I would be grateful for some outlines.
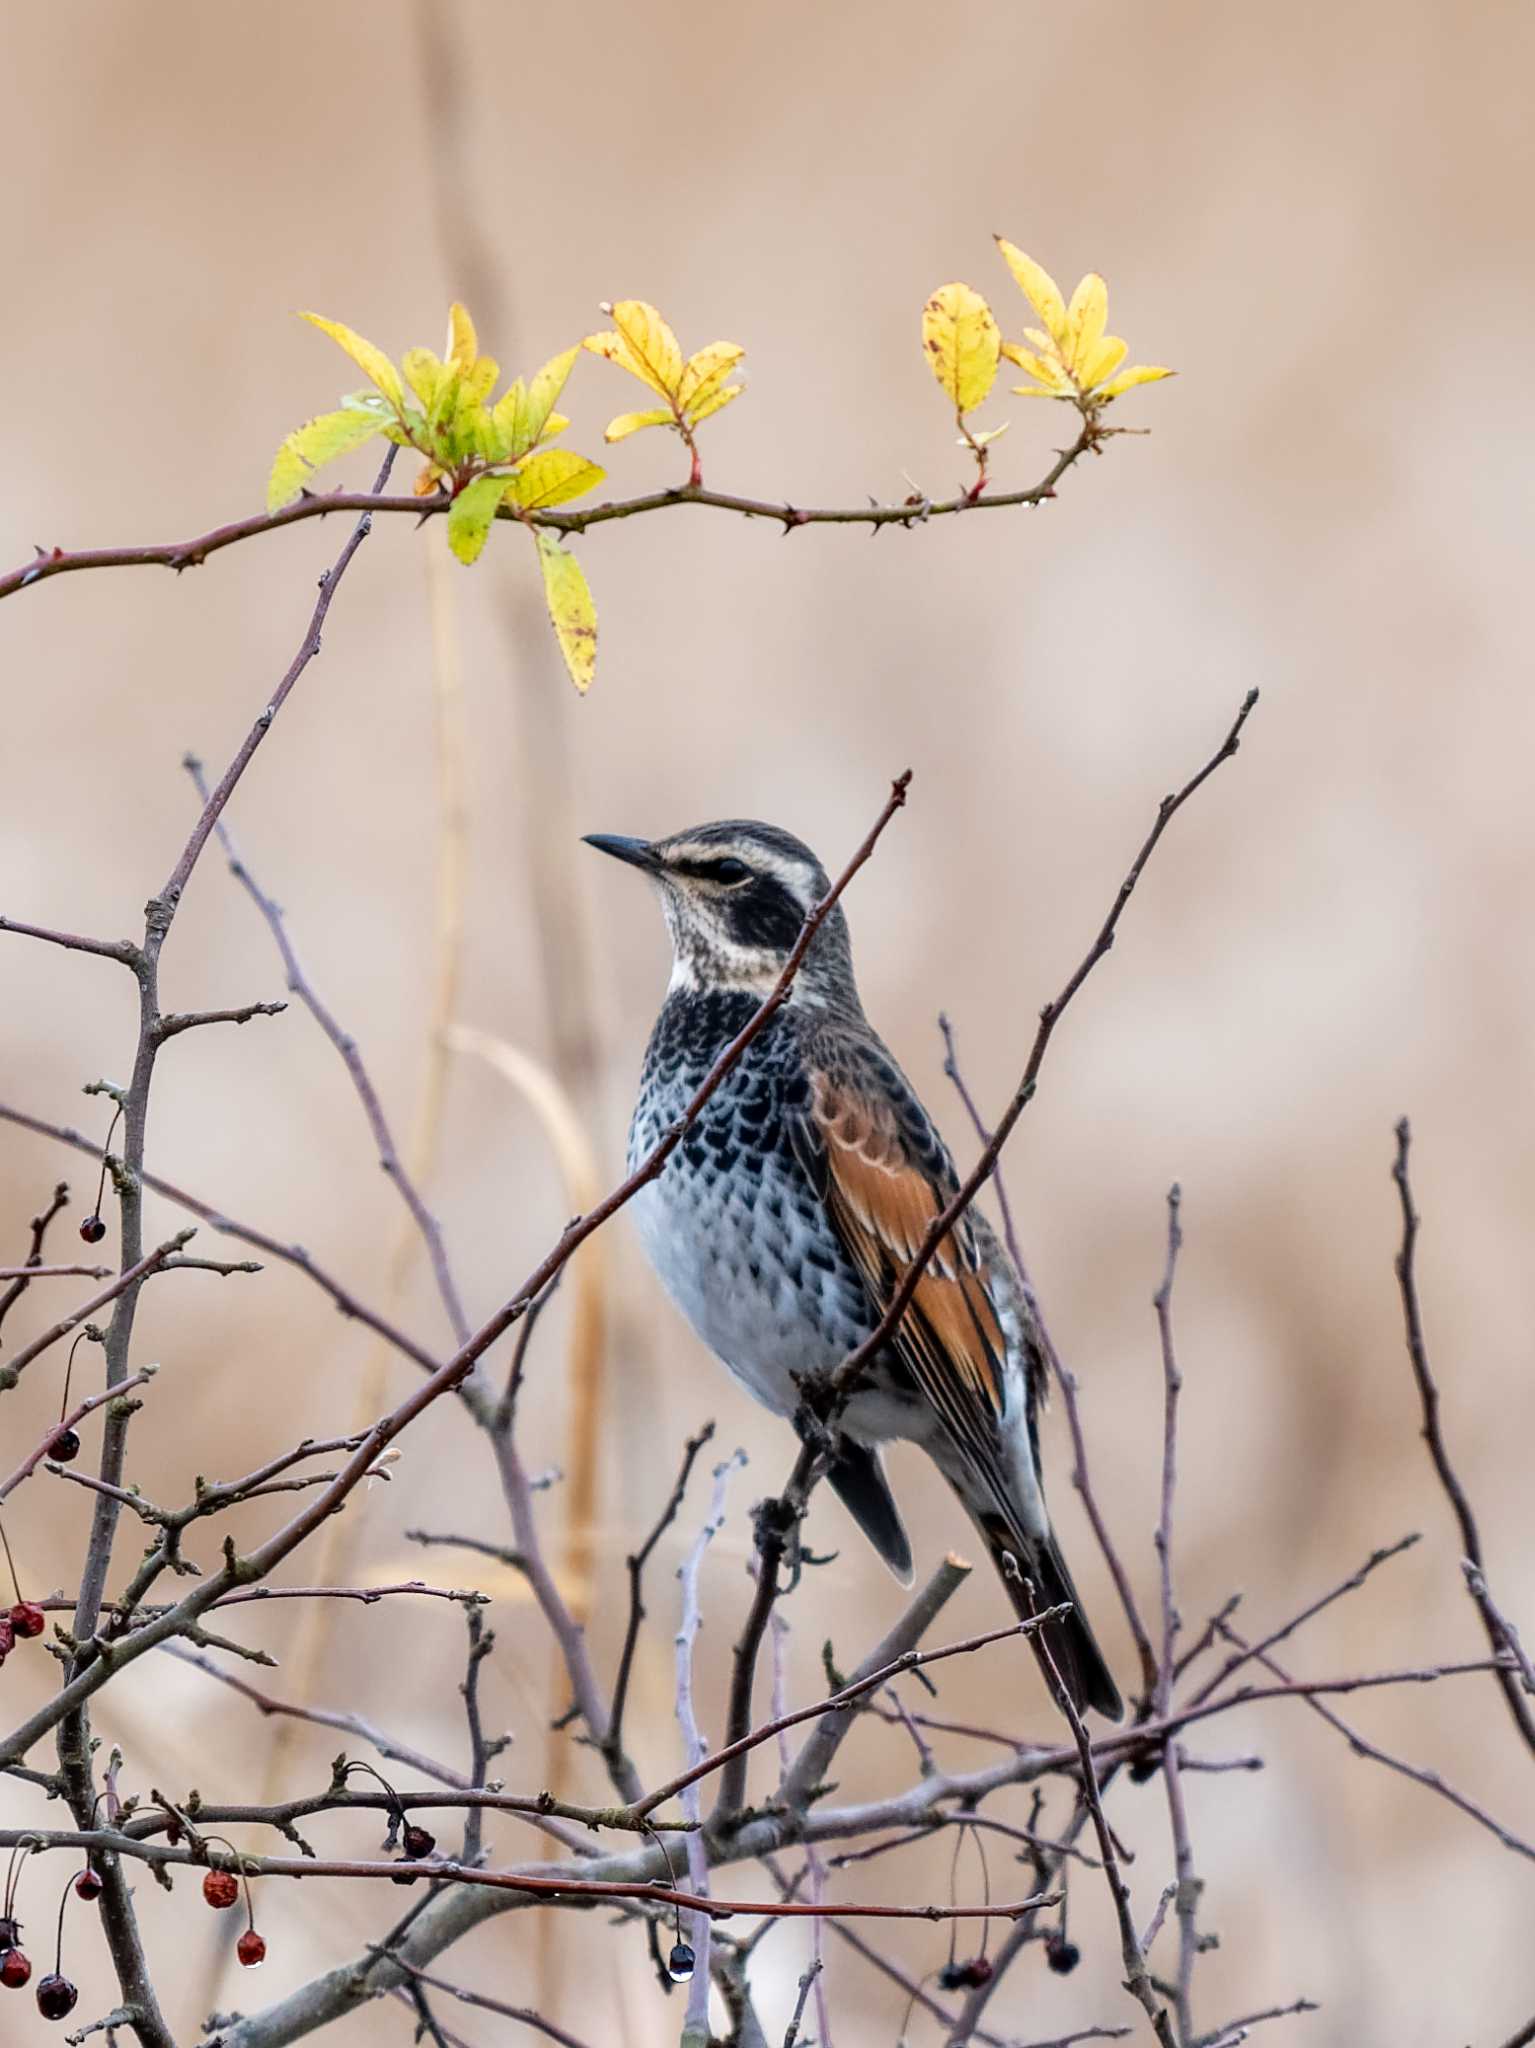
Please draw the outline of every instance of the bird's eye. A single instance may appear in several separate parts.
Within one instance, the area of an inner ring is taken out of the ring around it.
[[[711,879],[730,885],[738,884],[749,879],[752,871],[744,861],[734,857],[726,857],[709,864],[708,871]]]

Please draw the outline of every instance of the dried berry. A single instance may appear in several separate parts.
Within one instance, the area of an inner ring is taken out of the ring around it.
[[[992,1964],[984,1955],[965,1961],[948,1963],[939,1972],[939,1986],[946,1990],[975,1990],[990,1982],[994,1973]]]
[[[1046,1958],[1049,1968],[1057,1974],[1067,1974],[1074,1970],[1080,1961],[1080,1949],[1058,1933],[1048,1937],[1046,1944]]]
[[[31,1602],[18,1601],[9,1611],[7,1619],[16,1637],[30,1639],[41,1635],[46,1629],[46,1614],[42,1608]]]
[[[32,1968],[31,1962],[20,1948],[12,1946],[0,1955],[0,1985],[13,1989],[22,1988],[30,1979]]]
[[[106,1235],[106,1225],[98,1215],[92,1214],[84,1218],[79,1225],[79,1234],[83,1241],[92,1245],[99,1243]]]
[[[62,2020],[72,2011],[78,1999],[78,1990],[74,1983],[57,1973],[51,1973],[40,1980],[36,1988],[36,1998],[39,2010],[43,2017],[50,2020]]]
[[[104,1889],[103,1879],[94,1867],[88,1865],[75,1879],[74,1889],[77,1896],[87,1902],[93,1902],[100,1897]]]
[[[206,1872],[202,1882],[202,1890],[205,1901],[211,1908],[223,1910],[233,1906],[238,1902],[240,1890],[238,1878],[232,1872],[216,1869],[211,1869]]]
[[[436,1849],[436,1838],[427,1830],[417,1825],[407,1824],[403,1832],[403,1846],[406,1856],[413,1860],[425,1859]]]
[[[0,1663],[8,1655],[15,1643],[15,1628],[8,1616],[0,1615]]]
[[[47,1448],[47,1455],[57,1462],[68,1463],[78,1456],[81,1446],[77,1433],[71,1428],[62,1428],[55,1433]]]
[[[667,1966],[668,1975],[675,1982],[687,1982],[693,1977],[696,1959],[695,1952],[689,1944],[678,1940],[673,1946],[668,1957]]]
[[[390,1881],[399,1886],[408,1886],[414,1884],[417,1880],[416,1874],[412,1872],[402,1872],[392,1876]]]
[[[237,1943],[237,1957],[240,1964],[246,1967],[255,1967],[264,1962],[266,1955],[266,1944],[259,1932],[251,1928],[241,1935]]]

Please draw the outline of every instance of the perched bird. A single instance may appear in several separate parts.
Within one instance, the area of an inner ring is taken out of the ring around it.
[[[645,1248],[664,1286],[703,1340],[762,1404],[792,1422],[805,1413],[798,1381],[833,1369],[877,1327],[930,1225],[959,1183],[936,1126],[864,1014],[857,991],[847,925],[839,904],[816,931],[788,998],[716,1090],[662,1171],[632,1202]],[[1015,1268],[984,1218],[972,1207],[940,1246],[895,1330],[838,1418],[828,1481],[893,1572],[910,1582],[912,1549],[884,1472],[880,1446],[893,1438],[914,1441],[934,1460],[976,1526],[1021,1617],[1067,1600],[1074,1611],[1042,1632],[1075,1706],[1119,1718],[1122,1699],[1083,1614],[1047,1516],[1039,1463],[1037,1412],[1047,1386],[1043,1348]],[[628,1144],[631,1168],[649,1151],[772,987],[829,878],[809,848],[786,832],[760,823],[729,820],[654,841],[597,834],[585,842],[645,872],[656,885],[676,956],[669,987],[648,1047]]]

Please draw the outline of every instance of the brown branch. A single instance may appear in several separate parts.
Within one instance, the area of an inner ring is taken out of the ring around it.
[[[1055,496],[1055,485],[1099,438],[1086,428],[1070,448],[1064,450],[1037,485],[1018,491],[972,497],[967,493],[948,500],[842,508],[804,508],[686,485],[608,502],[576,512],[541,511],[516,515],[525,523],[569,535],[619,520],[689,504],[773,522],[785,532],[812,525],[897,526],[907,528],[946,516],[1040,504]],[[162,566],[180,572],[200,565],[212,554],[257,536],[334,513],[405,514],[416,522],[446,513],[452,500],[445,494],[429,498],[384,495],[381,483],[372,491],[306,495],[276,512],[248,516],[183,542],[84,550],[38,549],[32,561],[0,577],[0,600],[57,576],[113,567]]]
[[[161,1016],[156,1028],[158,1037],[162,1042],[191,1029],[223,1022],[241,1026],[259,1016],[274,1016],[284,1013],[288,1006],[280,1001],[261,1001],[234,1008],[218,1009],[198,1012],[166,1013]]]
[[[208,1851],[140,1841],[114,1831],[104,1835],[83,1830],[61,1836],[55,1845],[44,1830],[0,1829],[0,1850],[28,1840],[47,1846],[94,1846],[162,1867],[237,1867],[249,1875],[304,1880],[319,1878],[397,1882],[407,1874],[441,1883],[494,1890],[569,1903],[635,1900],[674,1910],[705,1913],[714,1921],[740,1916],[775,1918],[879,1919],[944,1923],[972,1920],[1015,1920],[1053,1902],[1051,1897],[942,1906],[860,1902],[829,1904],[713,1898],[657,1882],[595,1879],[525,1870],[480,1869],[442,1858],[381,1861],[250,1855],[241,1852],[235,1860]]]
[[[1092,1822],[1118,1926],[1127,1991],[1140,2003],[1162,2048],[1180,2048],[1165,2006],[1161,2003],[1146,1967],[1145,1957],[1131,1917],[1129,1887],[1122,1874],[1115,1838],[1103,1808],[1092,1743],[1080,1714],[1065,1687],[1046,1638],[1041,1637],[1039,1647],[1050,1668],[1053,1696],[1070,1726],[1080,1767],[1082,1795]]]
[[[0,932],[10,932],[74,951],[80,951],[111,959],[131,967],[136,967],[141,957],[139,949],[133,942],[125,940],[108,941],[46,928],[0,915]]]
[[[19,1281],[25,1285],[32,1280],[63,1277],[88,1277],[98,1279],[109,1277],[114,1270],[110,1267],[74,1263],[64,1264],[28,1264],[20,1266],[0,1266],[0,1280]]]
[[[403,1957],[395,1949],[368,1944],[369,1953],[409,1973],[411,1981],[438,1990],[459,2002],[512,2020],[540,2032],[563,2048],[585,2048],[577,2038],[530,2008],[512,2006],[430,1974]]]
[[[1129,1579],[1091,1482],[1076,1376],[1065,1367],[1051,1335],[1022,1252],[999,1158],[993,1177],[1006,1245],[1018,1275],[1039,1341],[1060,1392],[1073,1448],[1072,1485],[1079,1496],[1114,1585],[1136,1649],[1145,1697],[1149,1702],[1157,1681],[1156,1658]],[[937,1019],[945,1047],[944,1071],[958,1093],[981,1145],[987,1145],[993,1135],[959,1066],[954,1030],[946,1014]]]
[[[1418,1532],[1411,1532],[1393,1544],[1375,1550],[1360,1568],[1310,1603],[1289,1620],[1255,1643],[1251,1650],[1244,1650],[1228,1658],[1221,1668],[1195,1692],[1188,1704],[1199,1705],[1209,1698],[1242,1665],[1286,1639],[1339,1598],[1362,1587],[1368,1577],[1378,1568],[1415,1545],[1420,1539]],[[1223,1636],[1235,1640],[1234,1632],[1224,1628],[1241,1597],[1234,1595],[1210,1621],[1206,1632],[1210,1640]]]
[[[0,1325],[4,1321],[10,1310],[25,1291],[28,1284],[30,1273],[41,1266],[47,1232],[52,1222],[67,1204],[69,1196],[68,1183],[60,1182],[55,1186],[52,1196],[44,1209],[30,1219],[30,1245],[25,1265],[0,1297]]]
[[[1402,1219],[1402,1239],[1394,1265],[1402,1301],[1408,1353],[1422,1408],[1422,1433],[1438,1477],[1458,1522],[1464,1555],[1480,1576],[1486,1572],[1479,1531],[1470,1502],[1450,1460],[1440,1420],[1440,1393],[1430,1365],[1416,1283],[1415,1256],[1420,1220],[1414,1206],[1409,1176],[1410,1124],[1405,1116],[1396,1125],[1396,1154],[1391,1174],[1398,1190]],[[1519,1671],[1500,1666],[1497,1677],[1511,1716],[1527,1747],[1535,1754],[1535,1712],[1523,1689]],[[1501,1617],[1488,1598],[1478,1597],[1473,1581],[1467,1583],[1495,1655],[1510,1648]]]
[[[78,1404],[58,1423],[53,1424],[34,1449],[0,1486],[0,1503],[47,1458],[53,1444],[61,1429],[73,1429],[88,1415],[109,1402],[123,1397],[153,1379],[156,1369],[148,1366],[115,1386],[92,1396]]]
[[[138,1175],[143,1186],[200,1218],[219,1233],[233,1237],[298,1270],[325,1293],[344,1317],[363,1323],[424,1371],[434,1371],[442,1361],[361,1299],[317,1263],[304,1247],[285,1243],[251,1225],[244,1224],[162,1176],[141,1168]],[[96,1158],[100,1155],[100,1144],[72,1127],[57,1124],[0,1101],[0,1119]]]
[[[143,1278],[165,1262],[195,1235],[195,1229],[187,1228],[146,1255],[138,1258],[115,1278],[112,1283],[44,1332],[14,1355],[0,1372],[0,1390],[14,1386],[21,1371],[40,1355],[104,1307],[136,1288]]]
[[[715,1424],[711,1421],[685,1443],[681,1467],[668,1500],[640,1549],[626,1558],[629,1587],[629,1612],[608,1718],[606,1745],[615,1757],[622,1754],[623,1724],[634,1657],[646,1611],[642,1599],[644,1569],[658,1542],[679,1513],[696,1456],[714,1436]]]
[[[637,1816],[647,1814],[688,1787],[792,1727],[846,1710],[867,1694],[906,1672],[956,1656],[971,1654],[1000,1640],[1032,1634],[1040,1625],[1068,1610],[1053,1607],[1042,1615],[930,1651],[906,1649],[825,1699],[769,1720],[704,1758],[638,1802],[633,1809]],[[924,1629],[938,1606],[943,1605],[968,1574],[970,1566],[952,1558],[946,1561],[897,1626],[900,1635]],[[792,1806],[802,1797],[802,1773],[794,1766],[792,1790],[787,1779],[779,1801]]]
[[[1514,1834],[1475,1801],[1452,1787],[1433,1769],[1416,1766],[1371,1743],[1321,1699],[1312,1695],[1306,1697],[1311,1710],[1342,1735],[1356,1755],[1363,1756],[1433,1791],[1490,1832],[1505,1848],[1535,1862],[1535,1846]],[[1281,1681],[1292,1683],[1291,1675],[1264,1648],[1247,1645],[1239,1634],[1225,1624],[1221,1632]]]
[[[281,959],[289,991],[303,1003],[341,1059],[361,1105],[377,1151],[379,1164],[401,1197],[425,1245],[438,1290],[456,1343],[463,1345],[471,1329],[451,1268],[440,1226],[416,1186],[398,1150],[381,1101],[355,1038],[343,1027],[308,978],[289,935],[282,909],[254,878],[221,816],[213,826],[232,875],[245,891],[266,924]],[[211,799],[202,763],[189,753],[182,762],[205,806]]]

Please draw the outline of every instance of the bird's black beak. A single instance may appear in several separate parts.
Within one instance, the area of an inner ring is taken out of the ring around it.
[[[584,843],[615,858],[650,872],[654,872],[660,867],[660,860],[651,843],[638,838],[598,833],[584,836]]]

